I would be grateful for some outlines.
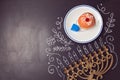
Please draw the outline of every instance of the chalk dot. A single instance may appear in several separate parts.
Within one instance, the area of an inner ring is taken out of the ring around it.
[[[50,64],[50,62],[47,63]]]
[[[106,44],[106,42],[103,43]]]

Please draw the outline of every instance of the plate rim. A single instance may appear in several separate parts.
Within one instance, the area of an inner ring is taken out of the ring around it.
[[[92,6],[84,4],[80,5],[78,5],[70,9],[67,13],[64,18],[64,24],[63,22],[64,30],[65,32],[70,39],[75,42],[80,43],[88,43],[93,41],[99,37],[102,31],[103,27],[103,20],[102,16],[98,10]],[[69,33],[67,32],[66,28],[65,24],[66,26],[66,19],[70,12],[75,9],[80,7],[89,7],[95,10],[100,16],[102,21],[100,22],[102,22],[100,31],[99,32],[96,36],[97,37],[92,38],[91,40],[85,41],[80,41],[75,39],[71,37]]]

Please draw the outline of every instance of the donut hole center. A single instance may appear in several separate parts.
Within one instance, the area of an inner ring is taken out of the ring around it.
[[[88,22],[91,20],[88,18],[86,18],[85,21]]]

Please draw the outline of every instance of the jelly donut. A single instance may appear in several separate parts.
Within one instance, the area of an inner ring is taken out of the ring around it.
[[[95,24],[95,19],[93,15],[91,13],[87,12],[85,13],[84,13],[79,17],[78,22],[79,26],[82,28],[87,29],[93,27]]]

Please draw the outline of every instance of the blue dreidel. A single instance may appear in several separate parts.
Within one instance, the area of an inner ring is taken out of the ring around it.
[[[80,27],[78,25],[74,24],[73,24],[71,28],[72,31],[78,32],[80,29]]]

